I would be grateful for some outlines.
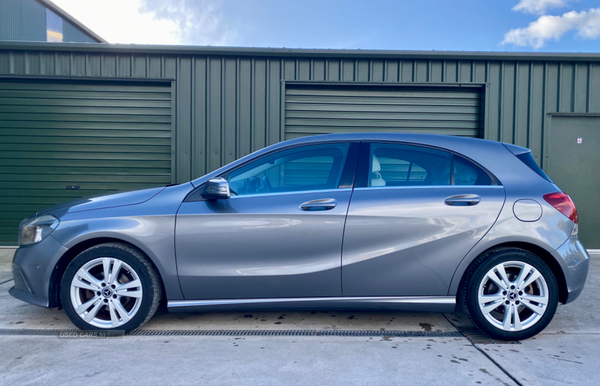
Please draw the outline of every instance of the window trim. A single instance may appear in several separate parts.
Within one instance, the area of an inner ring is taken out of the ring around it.
[[[450,154],[451,164],[450,185],[430,185],[408,186],[388,186],[387,188],[423,188],[427,187],[472,186],[480,187],[491,186],[502,186],[501,182],[487,169],[472,159],[462,154],[449,149],[423,144],[419,144],[410,142],[378,140],[366,141],[361,142],[358,164],[354,187],[357,188],[372,188],[381,189],[387,186],[375,187],[369,186],[370,164],[370,148],[371,144],[384,144],[410,146],[446,152]],[[472,163],[488,175],[492,181],[492,185],[454,185],[454,156],[460,157]]]
[[[342,166],[342,172],[337,188],[333,189],[307,190],[302,190],[290,192],[272,192],[250,195],[233,196],[229,199],[236,197],[241,198],[273,195],[294,194],[316,192],[338,191],[339,190],[353,189],[356,177],[359,154],[359,148],[361,141],[351,140],[338,140],[334,141],[322,141],[296,144],[283,147],[266,153],[254,158],[250,159],[243,163],[225,171],[222,173],[212,178],[221,178],[228,179],[229,174],[251,163],[280,152],[303,147],[322,145],[349,144],[345,162]],[[201,194],[205,184],[204,182],[190,192],[182,202],[188,202],[207,201]]]

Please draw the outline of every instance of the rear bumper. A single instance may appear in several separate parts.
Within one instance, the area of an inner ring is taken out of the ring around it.
[[[586,250],[580,242],[578,238],[569,238],[565,243],[555,250],[553,254],[562,265],[566,283],[568,295],[564,303],[566,304],[576,300],[583,290],[589,269],[589,256]]]

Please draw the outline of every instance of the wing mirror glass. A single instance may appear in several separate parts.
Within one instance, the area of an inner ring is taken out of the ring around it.
[[[203,190],[202,195],[205,199],[209,200],[230,199],[230,191],[228,181],[222,178],[213,178],[206,182]]]

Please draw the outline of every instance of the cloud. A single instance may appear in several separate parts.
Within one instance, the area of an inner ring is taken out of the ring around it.
[[[519,11],[527,13],[536,14],[544,14],[548,8],[558,8],[566,6],[568,2],[572,1],[574,0],[521,0],[518,4],[511,9],[514,11]]]
[[[231,45],[236,35],[236,31],[223,23],[223,16],[221,10],[222,0],[142,0],[140,12],[152,14],[155,20],[160,21],[173,22],[177,27],[175,33],[180,43],[184,44],[205,45]]]
[[[549,39],[559,40],[564,34],[574,29],[580,37],[587,39],[597,39],[600,35],[600,7],[586,11],[578,12],[574,11],[568,12],[560,16],[555,16],[545,15],[540,17],[535,21],[530,23],[528,27],[512,29],[506,33],[502,44],[513,44],[519,46],[530,46],[536,49],[542,48]]]
[[[163,44],[180,44],[179,27],[173,20],[160,20],[155,19],[154,14],[140,12],[141,0],[105,0],[101,1],[67,0],[52,0],[56,4],[99,35],[111,43]]]
[[[234,30],[226,27],[221,10],[222,0],[58,0],[52,0],[58,5],[92,30],[111,43],[161,44],[224,45],[231,45],[236,35]]]

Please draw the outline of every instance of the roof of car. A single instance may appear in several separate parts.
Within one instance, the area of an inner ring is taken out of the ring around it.
[[[363,132],[363,133],[323,134],[297,138],[279,143],[283,146],[295,143],[306,143],[330,141],[395,141],[415,143],[426,144],[445,147],[451,144],[458,144],[476,146],[493,143],[497,144],[499,142],[486,140],[478,138],[452,136],[446,135],[426,134],[398,133]]]

